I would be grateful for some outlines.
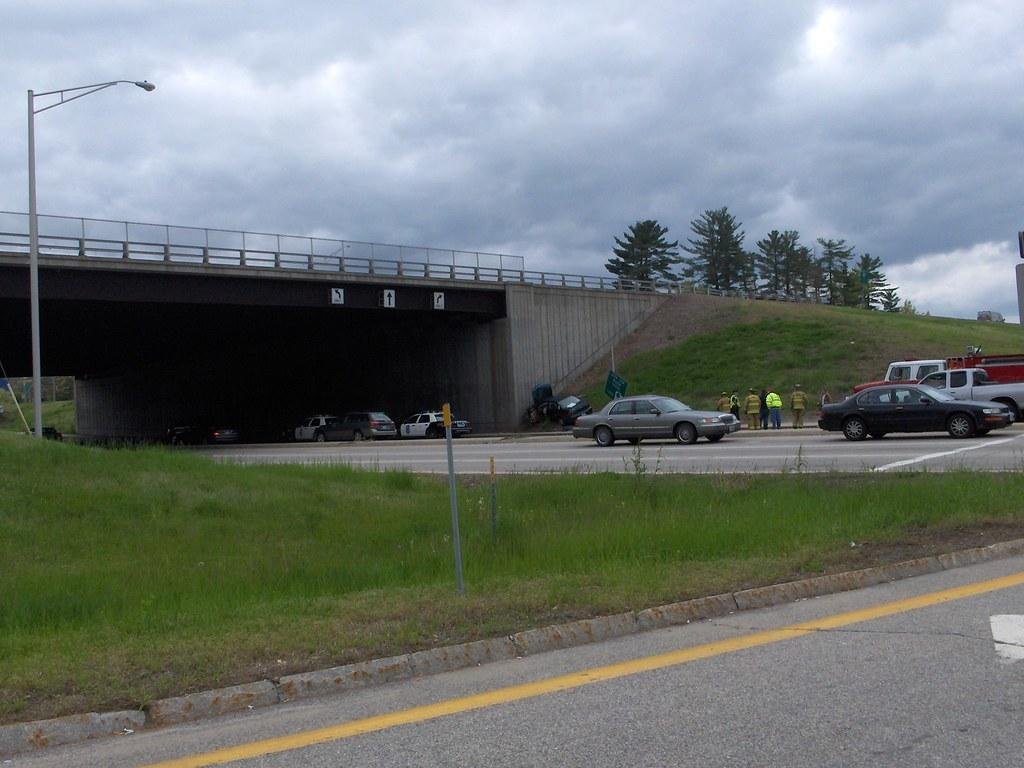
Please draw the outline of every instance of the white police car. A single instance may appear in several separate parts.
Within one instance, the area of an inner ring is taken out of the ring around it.
[[[403,421],[400,428],[400,435],[404,438],[439,438],[444,436],[445,432],[442,412],[423,412],[412,415]],[[471,433],[470,423],[466,420],[452,420],[452,431],[453,437],[465,436]]]

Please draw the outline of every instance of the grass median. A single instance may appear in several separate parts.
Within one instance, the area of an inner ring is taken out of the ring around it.
[[[581,474],[501,478],[497,538],[492,542],[488,483],[470,478],[459,489],[467,594],[455,596],[447,489],[443,480],[397,472],[365,472],[334,466],[224,466],[186,452],[157,449],[111,451],[0,434],[0,533],[5,561],[0,573],[0,721],[9,722],[89,710],[140,706],[154,698],[510,632],[574,618],[604,614],[918,554],[924,548],[942,549],[1022,535],[1024,475],[964,473],[869,476],[654,476],[639,464],[631,475]]]

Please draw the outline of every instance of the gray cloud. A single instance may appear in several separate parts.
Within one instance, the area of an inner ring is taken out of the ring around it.
[[[9,139],[0,148],[0,209],[25,210],[25,92],[117,78],[149,78],[159,86],[153,95],[125,86],[43,114],[38,121],[39,201],[43,212],[297,233],[517,253],[533,267],[600,274],[614,235],[639,218],[658,218],[680,240],[701,210],[727,204],[744,224],[750,244],[771,228],[798,228],[806,238],[842,237],[894,267],[988,243],[1008,243],[1024,222],[1021,208],[1024,47],[1018,38],[1024,11],[1014,2],[590,3],[568,4],[391,3],[373,8],[302,2],[15,2],[5,13],[5,63],[0,77],[0,128]],[[1016,315],[1009,257],[1005,293],[992,308]],[[942,312],[970,315],[978,308],[942,298]],[[914,301],[928,309],[927,294]]]

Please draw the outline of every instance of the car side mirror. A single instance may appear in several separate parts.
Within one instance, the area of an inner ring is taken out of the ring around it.
[[[930,404],[931,402],[930,398],[926,397],[921,397],[919,401],[923,404]]]
[[[652,408],[650,412],[651,414],[656,416],[660,416],[662,412],[658,409],[656,408]]]

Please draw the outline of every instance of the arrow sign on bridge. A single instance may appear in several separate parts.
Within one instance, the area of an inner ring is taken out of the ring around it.
[[[1024,659],[1024,616],[1018,615],[995,615],[990,617],[991,628],[997,655],[1009,663]]]

